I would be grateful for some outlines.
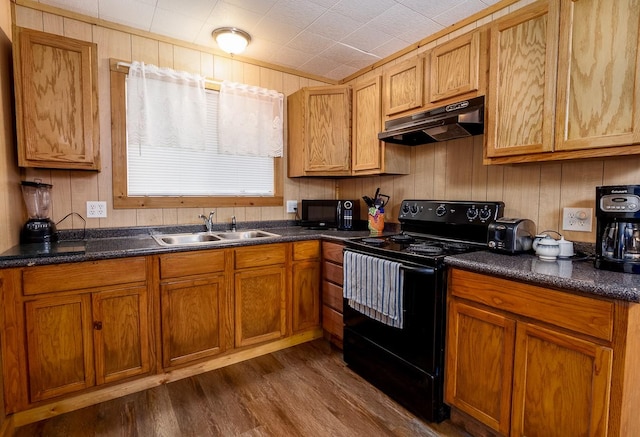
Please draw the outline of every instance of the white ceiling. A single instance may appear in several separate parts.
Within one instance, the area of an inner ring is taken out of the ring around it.
[[[211,34],[212,29],[231,25],[246,30],[252,37],[252,41],[243,56],[336,80],[342,79],[394,53],[499,1],[495,0],[38,0],[42,3],[208,47],[215,47]]]

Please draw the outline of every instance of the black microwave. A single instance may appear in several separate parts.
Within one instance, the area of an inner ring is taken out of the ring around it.
[[[306,227],[327,229],[332,228],[340,230],[354,230],[359,219],[359,201],[347,200],[302,200],[301,205],[301,225]]]

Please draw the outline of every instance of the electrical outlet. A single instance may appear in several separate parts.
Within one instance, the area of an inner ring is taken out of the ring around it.
[[[288,200],[286,203],[286,212],[289,213],[296,213],[297,211],[297,200]]]
[[[592,232],[592,226],[593,208],[563,208],[563,224],[562,229],[567,230],[585,232]]]
[[[105,201],[87,201],[87,218],[107,218],[107,206]]]

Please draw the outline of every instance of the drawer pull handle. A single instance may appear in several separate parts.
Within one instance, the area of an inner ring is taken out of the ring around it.
[[[94,329],[97,330],[102,330],[102,322],[100,321],[95,321],[93,324]]]

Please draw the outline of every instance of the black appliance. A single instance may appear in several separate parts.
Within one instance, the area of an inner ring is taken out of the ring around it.
[[[482,134],[484,133],[484,95],[472,99],[466,100],[429,110],[391,120],[385,122],[385,130],[378,134],[378,138],[384,142],[413,146]]]
[[[302,200],[301,205],[301,220],[300,225],[316,229],[329,229],[334,228],[340,230],[351,230],[355,229],[359,219],[360,209],[360,205],[358,200],[341,200],[318,199],[314,200]]]
[[[20,244],[34,243],[47,244],[58,241],[58,236],[56,227],[54,223],[50,218],[51,198],[50,191],[53,185],[44,183],[39,178],[32,181],[22,181],[21,186],[24,200],[28,215],[28,220],[23,227],[20,234]]]
[[[640,273],[640,185],[618,185],[616,186],[602,186],[596,187],[596,217],[597,221],[596,242],[596,256],[594,264],[596,268],[600,269],[637,274]]]
[[[378,319],[352,299],[344,298],[344,359],[349,367],[418,416],[430,421],[441,421],[448,417],[449,409],[443,402],[446,298],[446,271],[444,257],[487,248],[487,227],[504,214],[503,202],[482,202],[415,200],[403,200],[399,215],[402,233],[386,237],[370,237],[345,240],[345,286],[349,281],[349,275],[363,275],[369,267],[358,263],[350,264],[346,260],[359,256],[365,260],[387,260],[399,266],[403,279],[402,289],[394,290],[402,300],[402,327],[392,326]],[[345,296],[349,296],[349,290],[345,288]]]

